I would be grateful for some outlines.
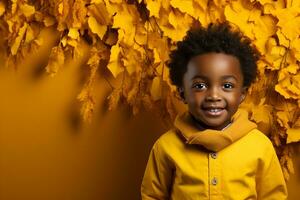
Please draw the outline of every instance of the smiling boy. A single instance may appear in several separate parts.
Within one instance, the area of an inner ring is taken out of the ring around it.
[[[141,187],[142,200],[165,199],[179,200],[226,199],[240,200],[245,199],[283,200],[287,198],[287,190],[278,159],[271,142],[265,135],[256,129],[256,124],[248,120],[248,113],[238,107],[243,100],[249,87],[255,78],[258,53],[251,45],[250,40],[237,31],[233,31],[227,23],[211,25],[207,27],[189,31],[183,41],[177,43],[177,49],[171,52],[169,65],[171,80],[177,87],[182,100],[187,104],[188,109],[185,113],[178,115],[174,123],[174,128],[161,136],[155,143],[151,151]]]
[[[184,100],[188,105],[188,109],[195,120],[201,125],[200,128],[221,130],[230,124],[232,115],[237,111],[239,105],[244,98],[246,89],[243,85],[243,76],[240,67],[239,60],[235,57],[221,53],[208,53],[196,56],[192,58],[188,64],[186,72],[183,77],[183,84],[180,89],[180,91]]]

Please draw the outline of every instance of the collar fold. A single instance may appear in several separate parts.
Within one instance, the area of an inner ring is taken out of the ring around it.
[[[175,128],[179,130],[179,131],[186,140],[186,144],[195,144],[200,145],[211,151],[217,152],[221,150],[243,137],[253,129],[254,129],[258,126],[249,120],[247,111],[242,109],[238,109],[238,111],[234,114],[232,118],[232,122],[229,126],[222,130],[216,130],[208,129],[201,131],[197,128],[194,122],[190,113],[186,112],[182,114],[177,116],[174,123]]]

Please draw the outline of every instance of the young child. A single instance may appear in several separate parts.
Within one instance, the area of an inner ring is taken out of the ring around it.
[[[171,52],[169,65],[171,81],[177,86],[180,95],[188,107],[188,111],[178,116],[174,123],[174,127],[158,139],[152,148],[141,186],[141,195],[143,200],[203,200],[207,199],[214,200],[230,199],[235,200],[256,199],[271,200],[282,200],[287,198],[287,191],[285,182],[279,162],[271,142],[265,135],[258,130],[256,124],[248,120],[248,113],[239,107],[245,96],[248,88],[255,78],[256,74],[256,62],[259,57],[255,48],[251,46],[250,40],[237,31],[233,30],[226,22],[219,24],[211,24],[205,29],[190,30],[182,41],[177,43],[177,49]]]

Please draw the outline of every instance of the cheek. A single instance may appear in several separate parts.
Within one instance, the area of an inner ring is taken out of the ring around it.
[[[190,92],[192,93],[189,93],[187,97],[189,97],[186,100],[190,108],[195,108],[200,106],[203,100],[203,95],[200,95],[200,93]]]
[[[191,95],[191,99],[194,104],[199,104],[203,101],[204,97],[205,96],[201,93],[197,92],[198,93],[192,93]]]
[[[238,107],[240,105],[242,97],[242,94],[241,93],[237,93],[233,95],[227,97],[228,104],[233,108]]]

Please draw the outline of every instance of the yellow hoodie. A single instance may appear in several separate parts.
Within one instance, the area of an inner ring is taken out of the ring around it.
[[[224,130],[220,131],[212,130],[208,129],[200,132],[196,127],[189,113],[187,112],[177,117],[174,124],[175,128],[162,135],[156,142],[151,151],[141,187],[141,195],[143,200],[215,200],[242,200],[249,199],[253,200],[257,199],[270,200],[283,200],[287,198],[287,191],[280,165],[272,144],[266,136],[256,129],[256,125],[248,120],[246,112],[240,109],[232,118],[232,124]]]

